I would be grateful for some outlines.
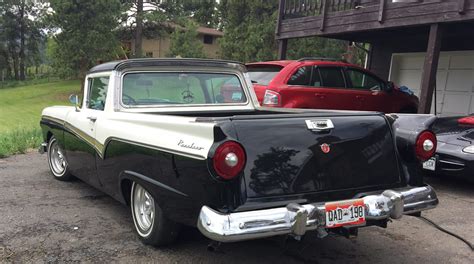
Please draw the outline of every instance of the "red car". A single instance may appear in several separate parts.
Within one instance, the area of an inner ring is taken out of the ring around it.
[[[388,112],[411,113],[417,113],[419,99],[408,91],[402,91],[391,82],[385,81],[368,71],[355,65],[333,60],[307,58],[309,59],[272,61],[251,63],[246,65],[258,99],[262,106],[273,107],[298,108],[325,109],[361,110]]]

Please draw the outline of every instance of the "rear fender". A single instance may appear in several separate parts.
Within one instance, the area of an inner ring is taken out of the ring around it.
[[[422,184],[422,175],[421,162],[416,157],[415,146],[418,135],[425,130],[430,130],[437,116],[426,114],[388,114],[386,115],[392,124],[392,128],[394,133],[396,145],[408,183],[411,185],[418,185]]]

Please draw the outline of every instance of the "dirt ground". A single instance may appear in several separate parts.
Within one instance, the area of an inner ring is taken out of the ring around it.
[[[143,245],[134,233],[129,209],[114,200],[80,181],[66,182],[55,181],[49,173],[45,155],[30,153],[0,160],[0,262],[114,262],[201,263],[388,263],[474,263],[474,253],[462,242],[438,230],[415,217],[405,217],[390,224],[387,229],[372,227],[361,229],[357,239],[351,240],[341,237],[331,237],[319,240],[313,235],[307,235],[302,243],[285,243],[283,238],[275,238],[228,244],[223,244],[217,252],[207,251],[208,240],[195,229],[191,228],[184,229],[177,244],[164,248],[155,248]],[[438,192],[440,204],[437,208],[423,214],[445,228],[459,234],[474,243],[474,185],[442,179],[428,179]]]

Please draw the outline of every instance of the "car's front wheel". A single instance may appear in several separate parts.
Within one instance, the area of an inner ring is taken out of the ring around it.
[[[52,136],[48,142],[47,153],[48,162],[50,170],[53,175],[55,179],[63,181],[70,181],[73,177],[69,171],[68,164],[64,151],[54,136]]]
[[[131,198],[130,203],[131,211],[136,231],[142,241],[146,244],[156,246],[161,246],[169,244],[175,241],[178,235],[180,229],[180,225],[170,220],[165,217],[162,210],[151,193],[147,191],[144,187],[134,181],[131,190]]]

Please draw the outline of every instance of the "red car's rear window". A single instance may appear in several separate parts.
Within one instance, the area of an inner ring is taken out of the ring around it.
[[[252,81],[254,83],[265,86],[269,84],[274,77],[280,72],[283,67],[278,65],[258,65],[260,66],[254,65],[248,65],[247,67],[250,78]]]

